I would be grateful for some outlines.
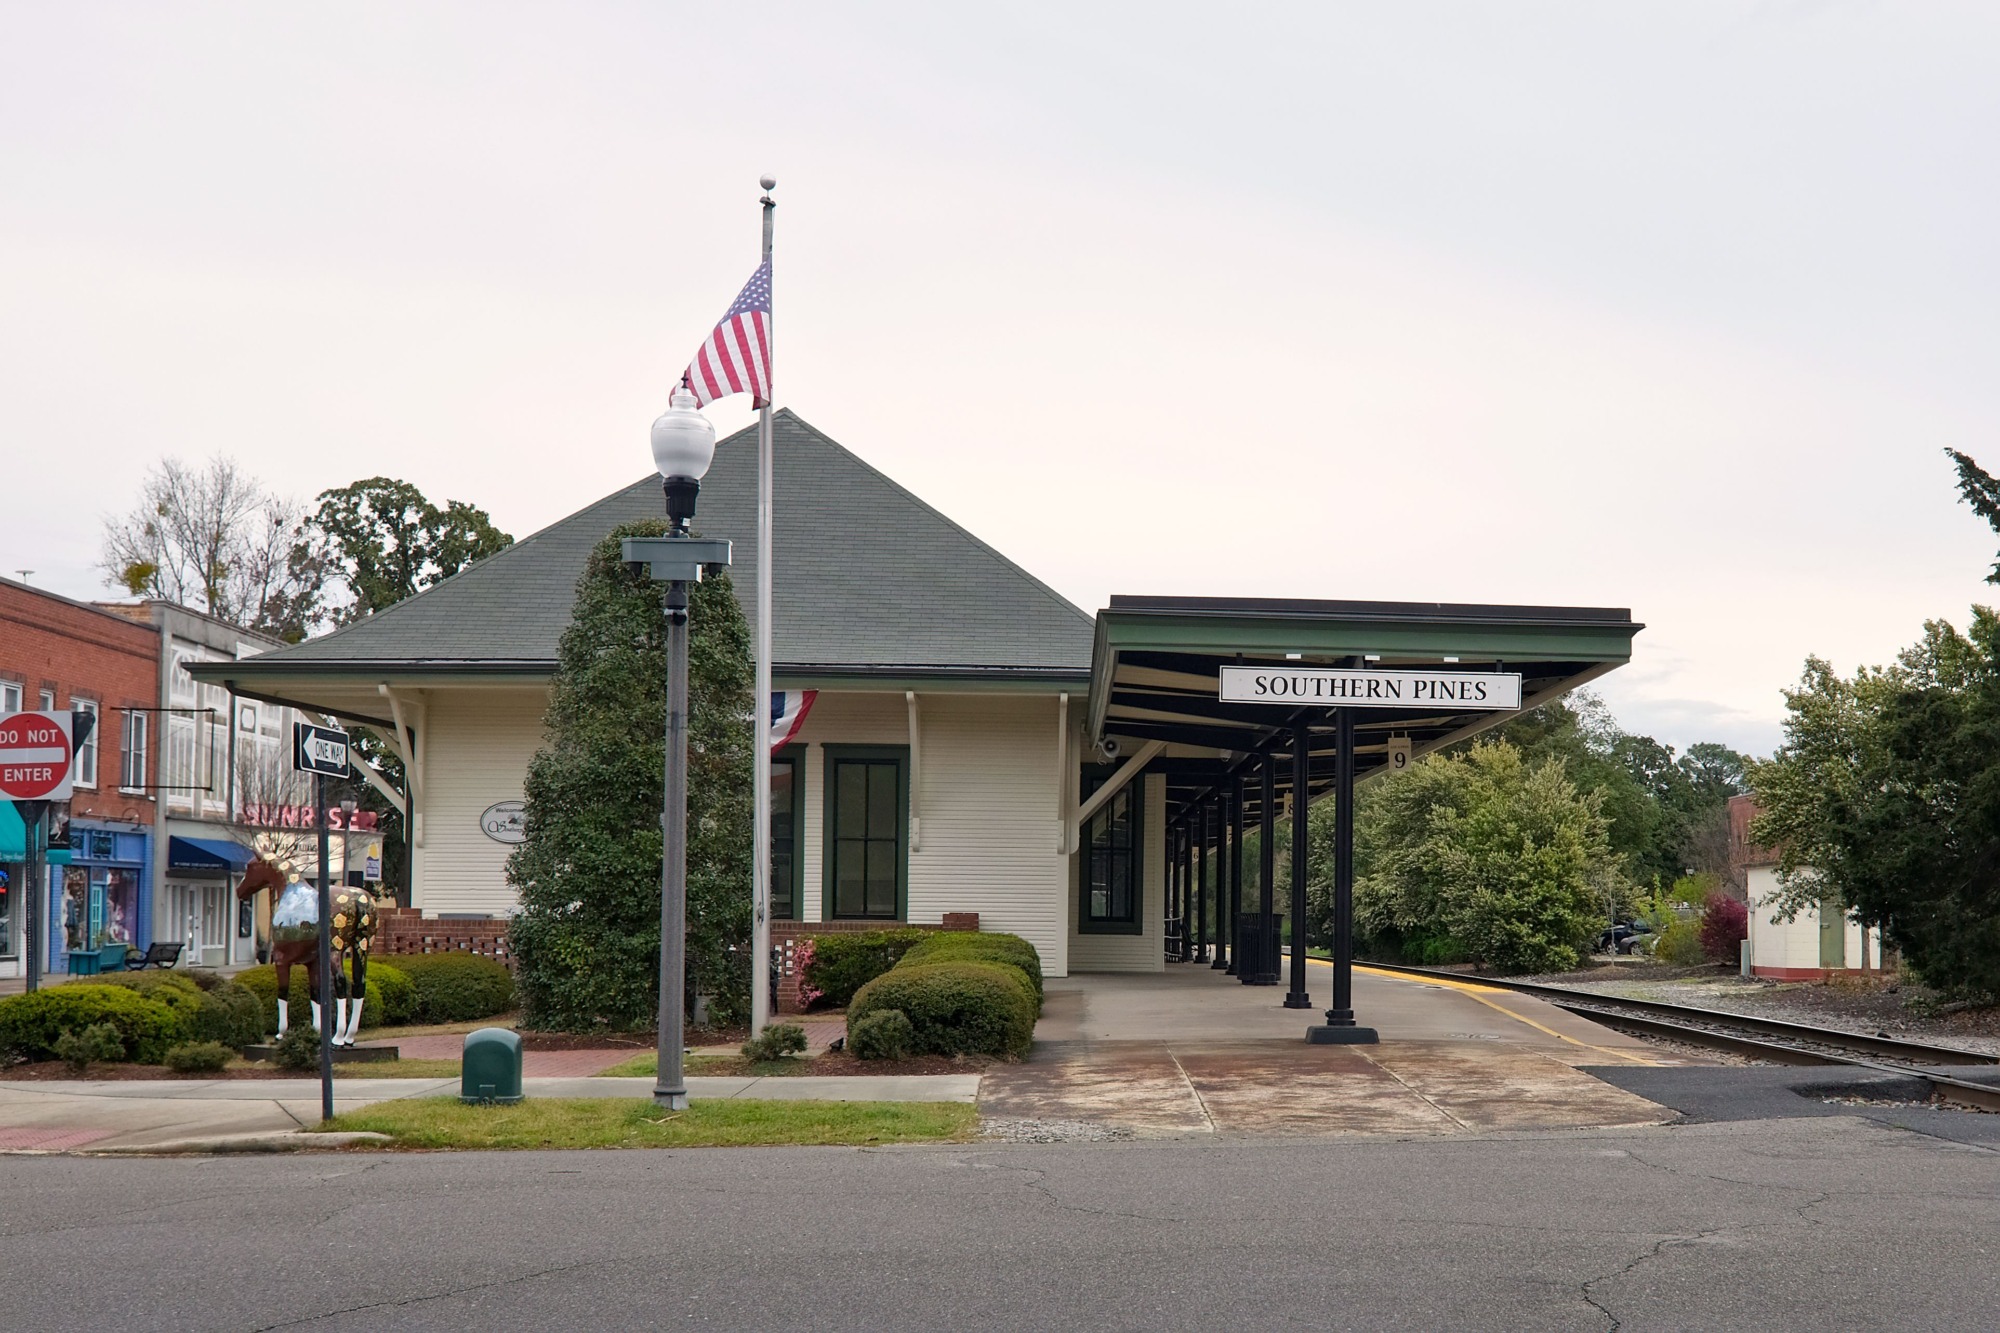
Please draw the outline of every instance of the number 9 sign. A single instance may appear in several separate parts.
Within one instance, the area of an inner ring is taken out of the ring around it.
[[[1387,742],[1386,762],[1388,770],[1393,773],[1407,770],[1411,763],[1412,753],[1412,740],[1407,737],[1392,737]]]

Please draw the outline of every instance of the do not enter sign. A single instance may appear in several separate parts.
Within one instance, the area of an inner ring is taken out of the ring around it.
[[[0,717],[0,799],[23,800],[68,799],[74,790],[70,714],[57,712],[21,712]]]

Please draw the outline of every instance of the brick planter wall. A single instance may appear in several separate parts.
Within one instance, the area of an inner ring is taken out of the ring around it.
[[[487,920],[425,919],[417,909],[385,906],[379,910],[379,922],[373,948],[376,957],[463,952],[511,963],[511,954],[506,935],[508,923],[505,919]]]
[[[795,959],[799,944],[813,936],[833,934],[855,934],[907,926],[937,930],[979,930],[978,912],[946,912],[940,924],[869,921],[833,921],[823,922],[773,921],[771,925],[772,948],[781,956],[777,1011],[781,1013],[799,1013],[804,1011],[799,999],[799,976]]]

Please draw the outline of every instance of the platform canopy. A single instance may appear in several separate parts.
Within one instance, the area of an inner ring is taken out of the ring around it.
[[[1297,726],[1311,732],[1310,799],[1331,787],[1334,775],[1333,707],[1311,696],[1292,702],[1227,702],[1221,697],[1223,667],[1244,666],[1286,671],[1333,669],[1520,676],[1520,709],[1497,710],[1439,702],[1353,708],[1356,774],[1363,779],[1388,764],[1393,740],[1407,739],[1413,759],[1460,741],[1591,681],[1630,660],[1632,639],[1641,628],[1627,609],[1463,604],[1196,597],[1114,596],[1096,618],[1088,717],[1091,738],[1125,757],[1155,742],[1163,744],[1147,770],[1167,774],[1170,819],[1238,773],[1251,774],[1264,754],[1289,756]],[[1278,764],[1281,801],[1291,787],[1291,763]],[[1253,819],[1260,784],[1252,781],[1247,791]]]

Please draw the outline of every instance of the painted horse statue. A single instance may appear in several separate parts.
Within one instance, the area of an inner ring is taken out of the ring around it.
[[[272,914],[272,960],[277,978],[277,1031],[280,1038],[287,1031],[290,969],[302,963],[308,974],[314,1030],[320,1028],[322,992],[318,970],[319,899],[316,887],[304,880],[288,883],[284,871],[260,857],[247,868],[236,890],[238,898],[246,900],[266,887],[277,892]],[[375,899],[362,889],[339,887],[332,891],[331,947],[336,1014],[331,1041],[336,1046],[352,1046],[359,1028],[365,996],[366,964],[379,909]]]

